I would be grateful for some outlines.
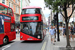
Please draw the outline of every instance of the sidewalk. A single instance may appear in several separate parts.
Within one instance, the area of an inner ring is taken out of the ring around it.
[[[61,34],[60,38],[60,42],[56,41],[54,46],[52,43],[51,45],[50,35],[49,37],[47,45],[47,50],[59,50],[60,47],[66,47],[67,43],[66,42],[66,37],[63,37]],[[70,43],[71,47],[75,47],[75,41],[70,40],[72,41]],[[57,40],[57,39],[56,38],[56,40]],[[75,39],[74,38],[74,40],[75,40]]]
[[[20,41],[20,33],[18,34],[16,34],[16,39],[12,41]]]

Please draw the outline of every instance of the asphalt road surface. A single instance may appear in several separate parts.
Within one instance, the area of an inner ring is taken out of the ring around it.
[[[46,50],[46,48],[48,40],[48,34],[47,34],[42,42],[32,41],[20,41],[19,37],[20,37],[18,33],[16,36],[16,40],[11,41],[9,44],[0,46],[0,50]]]

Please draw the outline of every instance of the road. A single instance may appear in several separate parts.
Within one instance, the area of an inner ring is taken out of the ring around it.
[[[19,37],[21,36],[18,34],[16,35],[16,39],[10,42],[9,44],[3,46],[2,45],[0,49],[3,50],[46,50],[47,48],[46,47],[48,40],[48,34],[47,34],[42,42],[34,42],[24,41],[20,41]]]

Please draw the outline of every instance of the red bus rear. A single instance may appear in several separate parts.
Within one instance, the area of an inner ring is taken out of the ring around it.
[[[41,9],[40,7],[27,7],[22,9],[22,13],[20,17],[20,23],[21,29],[20,36],[20,40],[33,41],[42,41],[43,40],[45,35],[43,27],[43,20],[42,16]]]
[[[12,8],[9,7],[1,3],[0,4],[0,45],[5,44],[6,44],[11,41],[15,39],[16,37],[15,27],[15,23],[14,14]]]

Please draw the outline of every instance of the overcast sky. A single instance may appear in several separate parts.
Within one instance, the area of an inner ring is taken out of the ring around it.
[[[47,21],[49,21],[47,19],[49,16],[50,12],[51,11],[47,8],[44,9],[45,5],[44,0],[30,0],[31,4],[30,2],[30,6],[37,6],[41,7],[45,16]]]

